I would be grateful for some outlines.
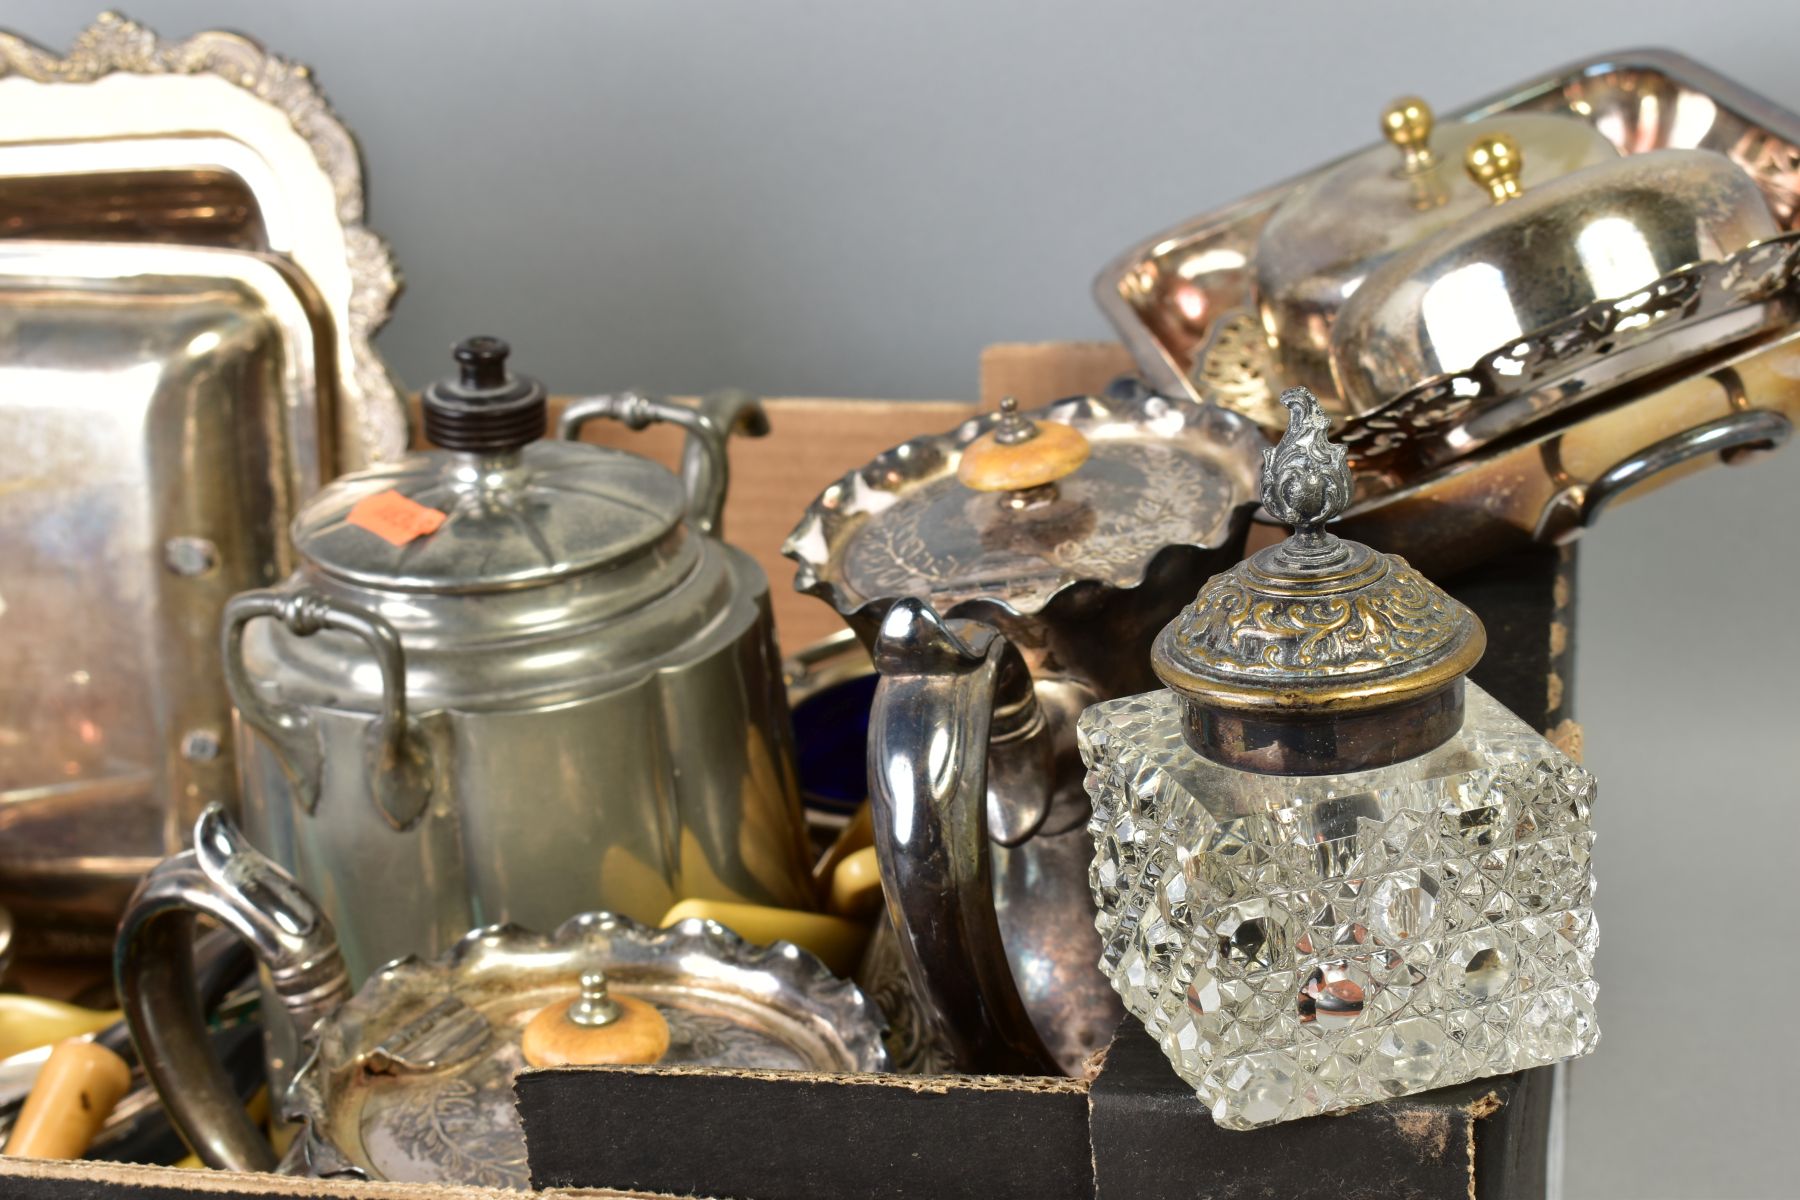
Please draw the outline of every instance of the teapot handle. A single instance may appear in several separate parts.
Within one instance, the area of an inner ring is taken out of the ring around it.
[[[266,702],[256,693],[243,662],[242,643],[246,625],[262,617],[279,618],[290,632],[306,638],[324,628],[354,634],[366,643],[376,659],[383,687],[380,713],[368,732],[368,777],[376,805],[396,831],[408,829],[426,812],[434,786],[430,747],[407,713],[404,654],[397,631],[375,611],[334,600],[308,587],[286,590],[254,590],[234,596],[224,608],[223,659],[227,688],[233,703],[247,722],[274,743],[304,811],[311,814],[318,804],[323,753],[312,717],[302,706]]]
[[[994,908],[986,794],[990,740],[1038,717],[1031,678],[1016,649],[994,628],[975,621],[946,621],[921,600],[900,599],[882,620],[872,656],[880,676],[870,715],[869,780],[875,843],[888,909],[909,982],[958,1070],[1018,1074],[1061,1073],[1033,1024],[1014,981]]]
[[[122,917],[114,954],[115,985],[139,1060],[181,1136],[211,1168],[267,1172],[276,1166],[276,1155],[243,1109],[210,1046],[198,996],[193,963],[196,914],[208,916],[248,943],[264,968],[293,1026],[303,1034],[350,997],[349,980],[332,925],[289,874],[253,849],[216,802],[203,811],[194,828],[193,847],[162,862],[145,876]]]
[[[710,394],[693,407],[633,392],[590,397],[569,403],[558,424],[558,439],[575,441],[586,422],[602,417],[617,420],[636,432],[660,421],[681,426],[687,433],[682,456],[681,473],[688,500],[688,518],[701,533],[722,538],[722,514],[729,484],[728,438],[734,434],[755,437],[765,436],[771,428],[760,398],[748,392],[732,389]]]

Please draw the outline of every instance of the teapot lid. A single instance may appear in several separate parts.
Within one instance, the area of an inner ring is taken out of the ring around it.
[[[1026,413],[1010,402],[945,434],[918,438],[888,451],[830,486],[815,500],[782,548],[797,563],[796,589],[825,597],[846,617],[873,603],[908,597],[927,599],[944,614],[967,600],[988,602],[1020,615],[1038,614],[1057,594],[1079,584],[1131,589],[1143,582],[1156,555],[1170,546],[1217,547],[1232,537],[1236,516],[1255,493],[1257,453],[1266,442],[1253,422],[1233,412],[1155,394],[1133,380],[1121,380],[1099,396],[1075,397]]]
[[[460,374],[427,387],[422,400],[426,436],[441,447],[348,474],[323,489],[297,516],[292,539],[300,554],[334,577],[385,590],[467,592],[550,582],[576,573],[638,561],[649,575],[680,574],[691,557],[684,490],[676,475],[653,461],[621,450],[544,439],[546,403],[543,385],[506,367],[510,347],[499,338],[467,338],[454,348]],[[646,582],[633,572],[631,586]]]
[[[1381,766],[1426,752],[1447,739],[1462,724],[1462,678],[1481,658],[1486,636],[1475,614],[1398,558],[1325,532],[1324,525],[1344,510],[1352,496],[1345,449],[1328,441],[1330,420],[1312,393],[1297,387],[1281,395],[1291,422],[1280,443],[1263,454],[1262,496],[1269,514],[1294,527],[1292,535],[1209,580],[1196,598],[1161,631],[1152,653],[1154,671],[1183,700],[1185,738],[1199,754],[1241,769],[1277,774],[1332,774]]]

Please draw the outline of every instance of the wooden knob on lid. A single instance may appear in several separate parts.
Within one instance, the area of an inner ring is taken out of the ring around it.
[[[1034,422],[1019,414],[1016,399],[1009,396],[1001,401],[1001,421],[964,449],[958,468],[958,478],[966,487],[985,492],[1026,493],[1049,485],[1077,470],[1089,458],[1090,448],[1086,437],[1070,426],[1054,422]]]
[[[636,998],[611,994],[605,974],[597,970],[582,974],[579,994],[571,1000],[550,1005],[535,1016],[524,1030],[520,1045],[526,1062],[533,1067],[648,1064],[658,1062],[669,1048],[670,1036],[667,1021],[652,1005]]]

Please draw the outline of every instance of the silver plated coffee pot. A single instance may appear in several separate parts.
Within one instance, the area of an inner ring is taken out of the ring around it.
[[[334,923],[353,985],[401,954],[438,955],[470,929],[503,920],[550,930],[574,913],[602,909],[655,923],[675,900],[694,897],[813,908],[787,713],[764,576],[749,556],[713,537],[725,489],[725,440],[731,428],[767,429],[754,399],[728,396],[700,409],[629,395],[574,402],[561,423],[570,436],[590,417],[684,424],[691,444],[685,480],[650,460],[622,451],[542,438],[547,412],[543,386],[507,370],[505,342],[475,337],[456,347],[461,377],[430,386],[423,397],[425,435],[439,447],[338,479],[303,509],[292,532],[300,568],[279,588],[243,593],[229,602],[222,635],[244,777],[242,821],[251,843],[295,875]]]

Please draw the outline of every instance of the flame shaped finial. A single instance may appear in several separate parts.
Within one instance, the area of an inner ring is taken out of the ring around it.
[[[1310,540],[1321,536],[1324,525],[1342,512],[1351,498],[1351,481],[1344,447],[1329,441],[1330,419],[1309,389],[1298,387],[1283,392],[1279,401],[1290,410],[1290,424],[1279,443],[1263,452],[1262,502],[1270,514],[1293,528],[1296,535]]]

